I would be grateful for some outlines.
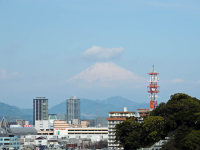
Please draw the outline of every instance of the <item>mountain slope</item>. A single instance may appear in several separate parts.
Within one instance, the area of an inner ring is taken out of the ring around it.
[[[73,78],[69,79],[73,81],[76,80],[83,80],[89,82],[94,82],[99,81],[103,82],[116,81],[131,81],[129,80],[137,81],[142,78],[136,75],[132,72],[121,67],[112,62],[99,62],[89,67],[85,70],[76,75]]]
[[[0,102],[0,118],[4,117],[3,116],[10,121],[16,121],[16,119],[22,119],[27,120],[31,122],[32,122],[32,116],[31,109],[21,109],[15,106],[13,106]]]

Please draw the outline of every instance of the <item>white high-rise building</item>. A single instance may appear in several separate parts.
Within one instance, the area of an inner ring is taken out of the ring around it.
[[[115,127],[116,125],[121,123],[127,119],[125,118],[131,117],[135,117],[135,113],[137,112],[127,111],[127,109],[125,106],[124,111],[120,112],[109,112],[109,118],[107,118],[108,122],[108,147],[110,148],[114,148],[119,147],[119,144],[115,143]]]

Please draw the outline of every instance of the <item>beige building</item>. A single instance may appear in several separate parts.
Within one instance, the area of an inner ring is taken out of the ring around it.
[[[89,122],[87,121],[81,121],[81,127],[83,128],[87,128],[89,124]]]
[[[71,127],[71,124],[68,123],[64,120],[55,120],[54,123],[54,130],[58,128],[67,128]]]
[[[108,128],[103,128],[87,127],[83,127],[87,125],[87,122],[81,122],[84,124],[78,126],[76,125],[72,125],[63,120],[55,120],[54,123],[54,135],[59,136],[65,136],[70,139],[73,138],[82,138],[91,139],[91,141],[107,140],[108,138]]]

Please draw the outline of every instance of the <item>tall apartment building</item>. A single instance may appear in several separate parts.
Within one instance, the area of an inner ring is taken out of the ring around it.
[[[47,99],[44,97],[35,97],[37,98],[33,99],[33,123],[35,126],[35,121],[40,120],[48,120],[48,99]]]
[[[107,118],[108,124],[108,147],[110,148],[114,148],[119,147],[119,144],[115,143],[115,126],[120,123],[121,123],[127,119],[125,118],[131,117],[135,117],[135,112],[127,111],[126,107],[125,109],[124,107],[124,111],[120,112],[109,112],[109,118]]]
[[[71,97],[68,99],[67,98],[66,105],[67,121],[73,123],[71,122],[76,122],[77,119],[80,123],[80,99],[78,99],[74,96],[73,96]]]

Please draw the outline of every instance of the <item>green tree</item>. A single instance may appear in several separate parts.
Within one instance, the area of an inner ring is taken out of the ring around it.
[[[135,121],[134,118],[130,118],[128,119],[122,123],[121,124],[117,124],[115,128],[116,128],[116,134],[115,132],[116,138],[116,142],[120,144],[124,149],[125,150],[134,150],[142,146],[141,140],[142,138],[142,125],[138,122]]]
[[[170,137],[171,140],[163,146],[163,150],[180,150],[184,149],[191,150],[200,150],[200,100],[183,93],[178,93],[171,96],[169,101],[166,104],[162,103],[145,118],[144,117],[144,122],[140,123],[132,119],[128,119],[122,123],[116,126],[116,142],[119,142],[121,146],[123,146],[125,150],[132,150],[143,147],[148,147],[160,140],[166,137]]]
[[[174,139],[173,139],[169,142],[164,145],[162,149],[163,150],[172,150],[170,149],[177,150],[184,150],[182,149],[189,150],[200,150],[200,130],[196,130],[188,129],[185,125],[184,127],[180,127],[176,134]]]
[[[180,139],[179,146],[178,143],[176,145],[181,147],[180,148],[180,149],[195,150],[200,150],[200,130],[193,130],[186,135],[185,136],[181,141]]]
[[[170,99],[165,105],[161,106],[160,106],[151,113],[151,115],[159,115],[164,117],[166,122],[165,127],[165,132],[166,136],[171,136],[171,141],[167,143],[167,144],[163,146],[163,149],[175,149],[180,150],[185,149],[190,150],[194,149],[195,150],[199,149],[200,141],[198,134],[200,130],[200,101],[197,99],[186,94],[178,93],[173,95],[172,95]]]
[[[120,142],[118,143],[126,150],[132,150],[143,147],[150,146],[161,139],[164,136],[163,131],[164,126],[165,122],[164,123],[164,118],[160,116],[150,116],[146,118],[145,118],[143,123],[140,123],[136,121],[132,118],[127,119],[127,120],[120,124],[116,125],[116,142]]]
[[[144,139],[144,145],[146,146],[150,146],[161,139],[164,138],[165,135],[163,131],[164,131],[165,123],[164,118],[160,116],[150,116],[144,119],[144,123],[142,123],[143,136],[144,135],[145,135],[143,139]]]

